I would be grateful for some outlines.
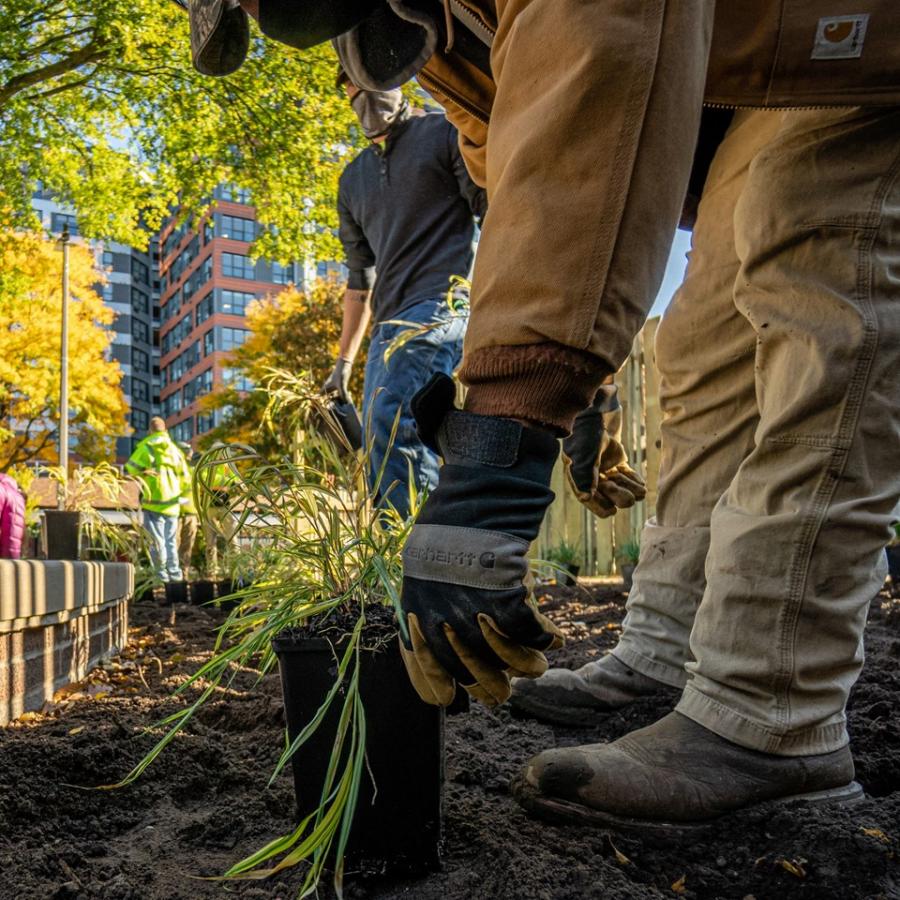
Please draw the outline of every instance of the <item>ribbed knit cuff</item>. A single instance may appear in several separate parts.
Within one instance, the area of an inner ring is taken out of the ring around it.
[[[549,428],[562,436],[570,432],[576,415],[591,404],[599,387],[612,372],[608,364],[589,353],[559,344],[548,342],[534,345],[486,347],[468,354],[459,373],[460,379],[468,388],[464,409],[475,414],[521,419]]]

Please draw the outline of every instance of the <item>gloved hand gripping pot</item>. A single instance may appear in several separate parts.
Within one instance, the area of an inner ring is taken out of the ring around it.
[[[458,683],[473,697],[493,707],[510,697],[510,676],[538,677],[548,668],[542,651],[563,645],[562,633],[540,613],[524,582],[528,569],[527,553],[554,494],[548,487],[559,444],[550,433],[524,426],[512,420],[471,414],[454,408],[455,386],[447,375],[437,375],[413,398],[412,406],[422,440],[444,458],[438,486],[426,500],[405,547],[402,594],[401,652],[413,685],[424,701],[444,707],[452,702]]]
[[[604,384],[599,390],[591,407],[581,412],[575,419],[572,434],[563,440],[563,456],[567,478],[576,497],[596,515],[603,518],[614,515],[617,509],[630,507],[646,496],[646,489],[641,476],[630,467],[621,441],[621,409],[617,396],[617,387],[613,384]]]

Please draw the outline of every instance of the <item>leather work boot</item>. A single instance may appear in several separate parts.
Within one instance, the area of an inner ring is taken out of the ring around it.
[[[797,757],[778,756],[743,748],[724,739],[675,711],[659,721],[611,743],[547,750],[530,760],[523,775],[513,786],[513,793],[525,809],[538,816],[582,824],[618,828],[669,837],[675,834],[694,831],[727,813],[774,801],[781,803],[801,801],[813,804],[856,801],[863,798],[862,788],[854,781],[854,767],[849,747],[820,755]]]
[[[552,668],[536,679],[516,678],[512,680],[512,694],[509,701],[514,712],[556,724],[577,725],[590,723],[593,713],[619,709],[638,699],[653,695],[670,693],[673,708],[679,696],[678,691],[629,667],[612,655],[608,655],[597,661],[593,661],[576,670]]]

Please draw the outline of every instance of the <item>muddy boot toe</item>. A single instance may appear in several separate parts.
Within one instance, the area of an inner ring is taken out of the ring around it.
[[[658,722],[611,743],[548,750],[533,758],[513,788],[518,801],[531,813],[558,820],[643,831],[687,829],[711,822],[726,814],[772,801],[817,803],[858,801],[863,790],[853,781],[854,767],[848,746],[826,754],[801,757],[778,756],[744,748],[726,740],[675,711]]]
[[[619,709],[638,699],[655,695],[669,695],[674,706],[679,695],[676,690],[631,668],[612,655],[607,655],[600,660],[589,663],[577,670],[551,669],[537,679],[517,678],[512,680],[512,695],[509,701],[514,712],[556,724],[578,725],[590,722],[595,712]]]

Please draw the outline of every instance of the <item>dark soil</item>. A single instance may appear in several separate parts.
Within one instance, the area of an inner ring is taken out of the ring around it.
[[[299,878],[294,872],[273,881],[232,883],[198,880],[196,876],[214,875],[292,826],[294,799],[288,773],[267,790],[265,785],[283,744],[283,720],[277,675],[256,683],[251,671],[202,711],[195,722],[134,785],[114,792],[82,789],[122,778],[154,741],[143,729],[184,704],[169,694],[209,653],[221,612],[182,606],[172,608],[140,603],[132,609],[132,641],[121,659],[61,696],[45,710],[0,731],[0,900],[44,898],[79,900],[199,900],[216,897],[287,898],[295,896]],[[546,825],[528,818],[508,795],[508,784],[529,756],[547,747],[612,739],[659,718],[668,708],[648,701],[597,719],[590,728],[575,730],[514,719],[506,708],[492,713],[479,706],[447,722],[446,842],[443,871],[416,883],[351,884],[348,897],[382,900],[528,900],[691,898],[858,900],[900,897],[900,602],[882,594],[871,607],[866,666],[850,701],[850,725],[859,776],[869,799],[849,809],[772,811],[738,814],[706,841],[651,844],[630,836]],[[571,637],[551,662],[574,667],[614,646],[623,612],[623,594],[608,589],[558,589],[541,604]]]

